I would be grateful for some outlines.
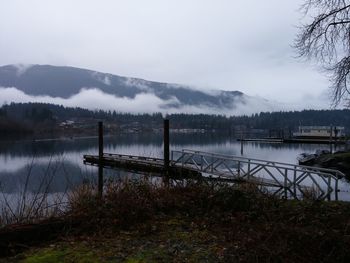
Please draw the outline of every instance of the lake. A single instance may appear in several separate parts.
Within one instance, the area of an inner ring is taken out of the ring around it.
[[[84,154],[98,154],[98,139],[94,137],[81,138],[60,139],[52,140],[32,140],[4,141],[0,142],[0,180],[1,192],[10,195],[22,191],[25,186],[27,192],[47,191],[51,193],[65,192],[70,189],[87,181],[96,181],[97,175],[97,168],[85,165],[82,158]],[[163,152],[162,133],[133,133],[104,137],[104,152],[150,156],[155,157],[162,157]],[[182,134],[181,133],[170,134],[171,150],[191,149],[196,150],[231,155],[240,155],[240,143],[235,138],[215,133]],[[244,142],[244,157],[260,159],[297,164],[297,156],[302,153],[313,153],[318,149],[329,149],[329,145],[307,144],[290,144],[255,142]],[[105,177],[119,178],[132,175],[126,171],[105,169]],[[350,200],[349,185],[346,181],[341,181],[339,198],[343,200]]]

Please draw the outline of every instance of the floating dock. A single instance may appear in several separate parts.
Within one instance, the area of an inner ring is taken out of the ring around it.
[[[244,182],[268,188],[272,192],[277,195],[282,195],[288,198],[293,198],[298,199],[307,194],[313,189],[316,198],[321,200],[326,199],[338,199],[338,180],[344,177],[344,174],[336,170],[296,165],[248,158],[211,153],[189,150],[184,150],[180,151],[172,151],[168,168],[163,159],[150,157],[105,153],[101,156],[95,155],[84,155],[84,163],[105,168],[120,168],[143,173],[149,173],[158,176],[165,176],[171,179],[186,179],[209,180],[229,182],[233,183],[238,182]]]
[[[192,150],[172,151],[170,159],[169,134],[169,120],[164,120],[164,159],[150,157],[120,154],[106,153],[103,150],[103,126],[102,121],[98,123],[99,143],[99,150],[98,155],[83,155],[84,164],[92,165],[98,167],[98,193],[101,198],[103,191],[103,168],[120,168],[139,173],[147,173],[152,174],[170,179],[180,180],[189,179],[222,181],[231,183],[242,182],[253,184],[259,187],[265,187],[271,192],[276,195],[281,195],[285,198],[291,198],[298,199],[313,193],[313,198],[321,200],[326,199],[330,200],[333,198],[338,201],[338,180],[345,177],[340,171],[322,168],[296,165],[271,161],[248,158]],[[278,139],[274,138],[272,142],[283,142]],[[241,144],[241,152],[243,152],[243,144]]]
[[[164,159],[150,157],[119,154],[104,153],[102,159],[102,166],[105,168],[120,168],[141,173],[148,173],[161,176],[168,175],[173,178],[176,177],[188,178],[199,179],[201,178],[201,173],[192,169],[181,168],[170,164],[168,168],[164,165]],[[99,156],[93,155],[84,155],[83,160],[84,164],[96,166],[100,166],[100,160]]]
[[[328,140],[316,139],[299,139],[293,138],[289,139],[277,138],[263,138],[259,139],[253,138],[250,138],[246,139],[237,139],[237,141],[250,142],[257,142],[276,143],[294,143],[313,144],[344,144],[347,142],[343,140],[336,140],[338,141],[331,140],[333,141]]]

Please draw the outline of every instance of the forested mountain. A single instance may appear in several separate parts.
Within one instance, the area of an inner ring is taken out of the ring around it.
[[[183,85],[163,83],[134,78],[130,78],[121,76],[72,67],[63,67],[47,65],[7,65],[0,67],[0,87],[13,87],[23,92],[28,95],[37,96],[48,96],[52,98],[62,98],[66,99],[81,92],[82,89],[97,89],[106,94],[113,95],[119,98],[126,98],[133,99],[140,94],[152,94],[165,103],[161,104],[165,108],[176,108],[186,106],[195,106],[210,107],[220,109],[233,109],[237,103],[246,103],[248,96],[238,91],[225,91],[205,92],[193,89],[188,86]]]
[[[298,126],[302,125],[325,126],[332,125],[345,126],[347,130],[350,130],[350,110],[304,110],[302,111],[276,112],[263,112],[258,114],[254,114],[250,116],[234,116],[228,117],[220,115],[198,115],[176,114],[170,115],[169,118],[173,126],[178,126],[196,128],[207,128],[232,129],[238,126],[242,128],[253,129],[287,129],[296,130]]]
[[[233,116],[229,117],[222,115],[192,114],[171,114],[164,117],[170,119],[171,128],[213,129],[227,131],[238,129],[262,129],[266,130],[279,129],[283,129],[296,130],[299,125],[332,125],[345,126],[348,131],[350,131],[350,110],[345,109],[343,110],[309,110],[299,111],[263,113],[256,114],[249,116]],[[68,108],[58,105],[38,103],[14,103],[0,107],[0,119],[7,119],[15,122],[28,124],[37,123],[51,125],[70,120],[83,123],[94,123],[99,120],[101,120],[118,125],[128,124],[158,128],[162,126],[163,117],[161,113],[149,114],[134,114],[100,111],[92,111],[80,108]]]
[[[97,120],[114,121],[122,123],[138,122],[143,123],[147,123],[150,121],[157,121],[161,122],[163,118],[161,113],[149,114],[138,114],[118,113],[115,111],[101,111],[103,110],[93,111],[77,107],[76,108],[64,107],[59,105],[44,103],[12,103],[7,105],[3,105],[0,109],[0,116],[6,116],[14,120],[22,121],[26,121],[30,120],[35,121],[48,121],[61,122],[67,120],[93,121]]]

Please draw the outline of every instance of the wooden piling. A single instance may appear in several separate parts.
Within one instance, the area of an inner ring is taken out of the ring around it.
[[[169,121],[170,120],[166,119],[164,121],[164,138],[163,136],[164,142],[164,167],[166,172],[170,171],[169,170],[169,165],[170,161],[169,158],[170,154],[169,137]]]
[[[333,126],[330,126],[330,138],[329,140],[330,150],[331,155],[333,151],[332,142],[332,138]]]
[[[338,173],[337,175],[337,179],[335,181],[335,191],[334,189],[335,193],[335,200],[338,201],[338,191],[339,193],[338,186],[338,182],[339,178],[338,177]]]
[[[288,188],[289,190],[288,183],[288,171],[289,170],[285,169],[284,176],[284,198],[287,199],[288,197]]]
[[[103,124],[100,120],[100,122],[98,122],[98,129],[99,147],[99,158],[98,175],[98,195],[100,199],[102,197],[103,189]]]

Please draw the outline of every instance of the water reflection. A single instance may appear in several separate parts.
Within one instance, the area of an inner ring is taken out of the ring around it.
[[[3,192],[11,193],[20,191],[30,175],[28,191],[44,191],[41,186],[43,181],[49,181],[51,185],[46,189],[50,192],[63,192],[84,182],[96,180],[96,167],[86,166],[82,163],[82,155],[87,154],[97,154],[97,138],[74,138],[62,140],[22,141],[9,141],[0,143],[0,181]],[[197,134],[171,134],[171,149],[175,150],[190,149],[232,155],[240,155],[241,144],[235,138],[216,133],[201,133]],[[142,133],[138,134],[121,134],[117,136],[104,137],[105,152],[161,157],[163,153],[161,133]],[[291,163],[296,163],[296,157],[301,153],[312,153],[319,149],[329,149],[328,145],[298,144],[264,143],[255,142],[244,142],[244,157]],[[106,176],[119,177],[128,176],[125,171],[105,170]]]

